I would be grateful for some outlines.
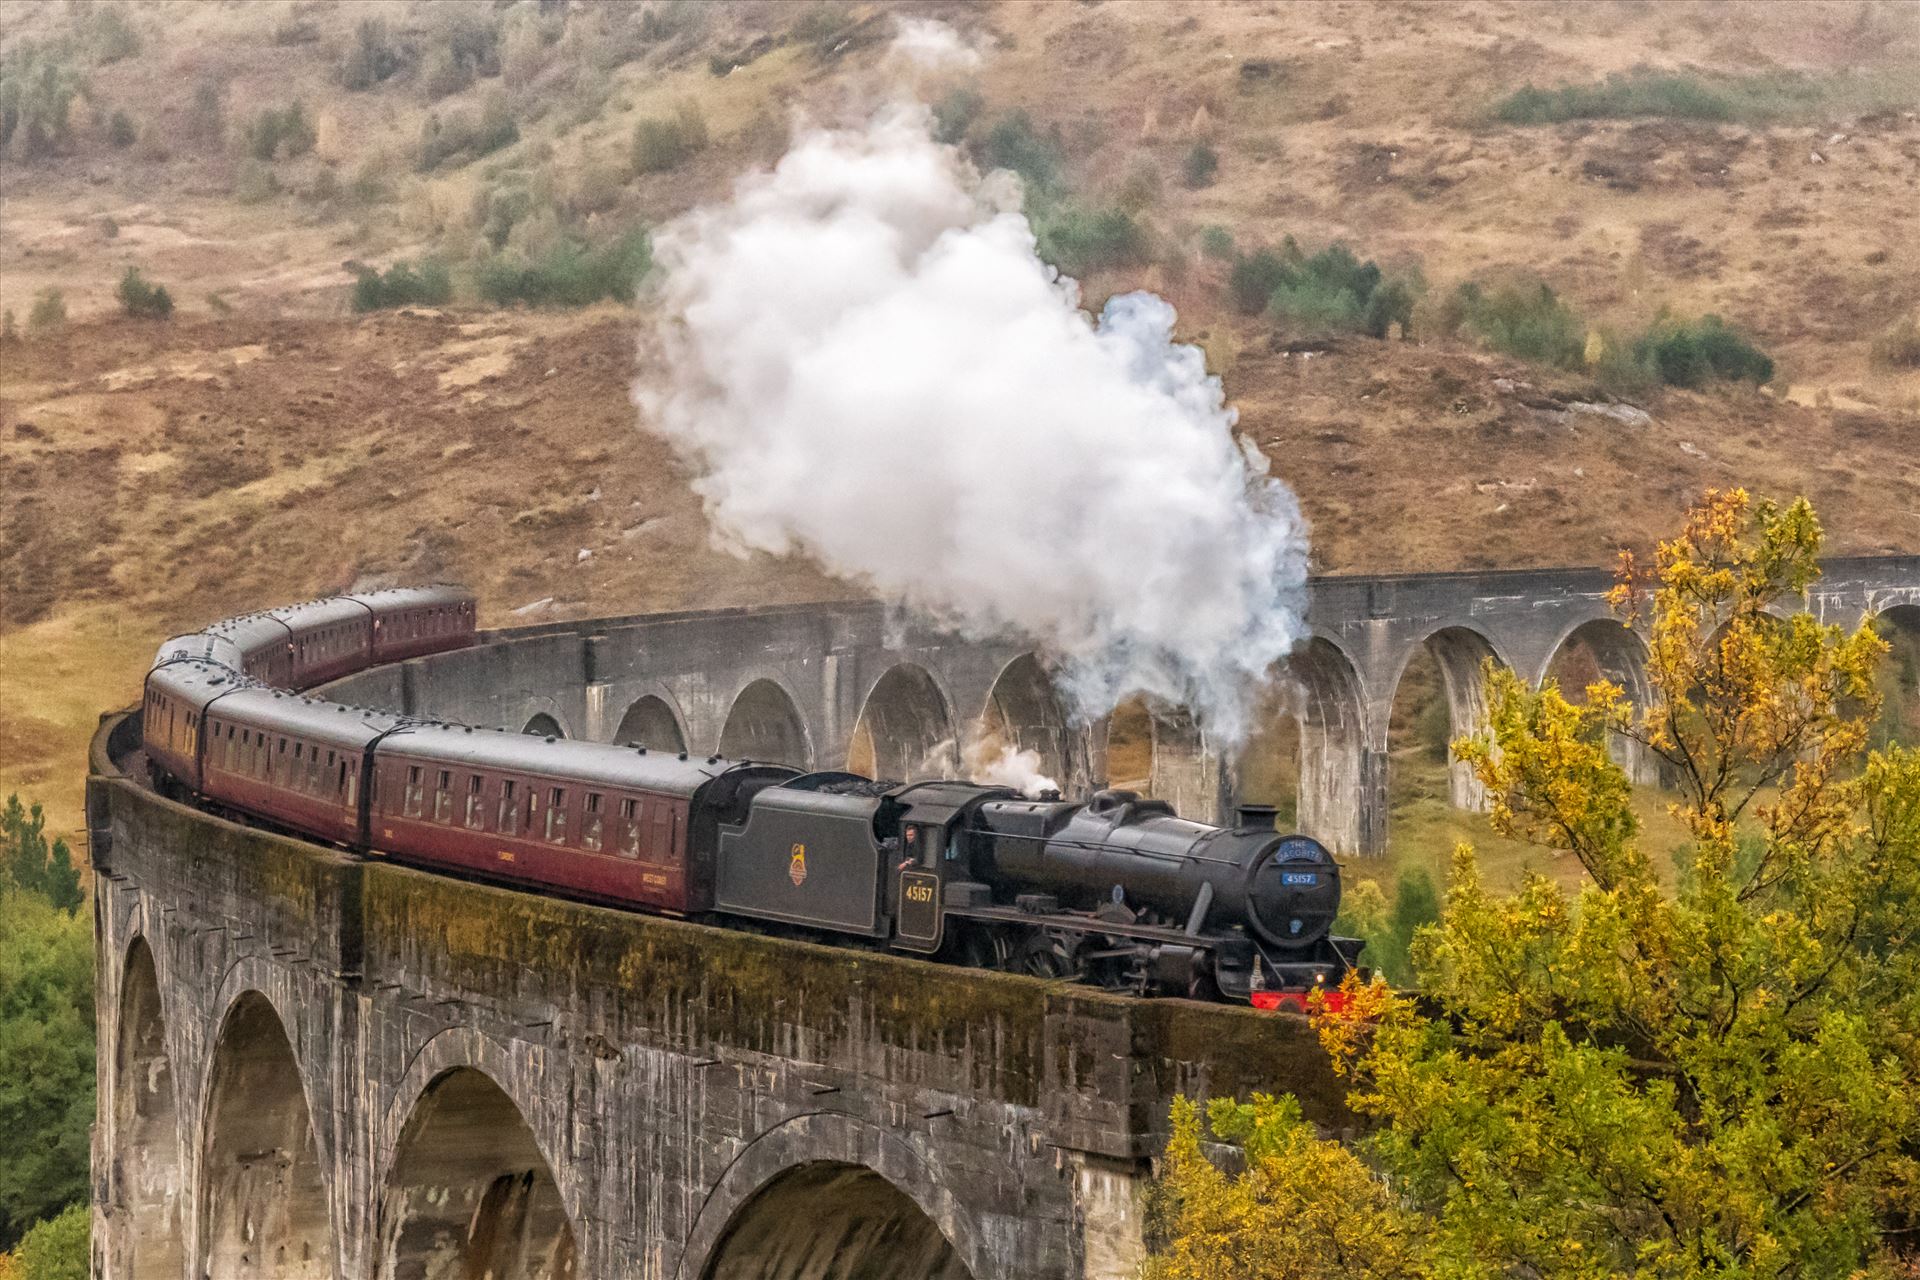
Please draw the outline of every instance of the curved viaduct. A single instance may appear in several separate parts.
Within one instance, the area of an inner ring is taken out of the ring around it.
[[[1125,999],[1074,987],[758,937],[468,884],[246,828],[160,798],[120,771],[138,736],[130,718],[114,716],[94,740],[87,813],[96,881],[100,1104],[94,1136],[95,1274],[117,1280],[603,1277],[642,1280],[821,1280],[890,1274],[1034,1280],[1132,1276],[1141,1252],[1140,1196],[1173,1094],[1294,1091],[1317,1121],[1343,1127],[1340,1091],[1301,1022],[1235,1008]],[[954,730],[979,715],[1077,787],[1104,775],[1104,729],[1069,725],[1032,654],[923,630],[872,605],[850,604],[616,619],[493,632],[478,647],[359,674],[332,687],[335,697],[470,721],[833,765],[857,748],[893,774],[950,763]],[[1385,745],[1394,685],[1419,646],[1438,657],[1457,729],[1477,715],[1477,664],[1488,655],[1537,680],[1576,633],[1629,690],[1645,688],[1635,640],[1606,619],[1603,571],[1320,580],[1313,587],[1314,642],[1295,660],[1302,747],[1302,824],[1355,853],[1384,839]],[[1805,606],[1841,623],[1895,610],[1920,616],[1920,557],[1834,562]],[[1155,785],[1193,811],[1217,813],[1234,799],[1234,768],[1176,713],[1155,721]]]

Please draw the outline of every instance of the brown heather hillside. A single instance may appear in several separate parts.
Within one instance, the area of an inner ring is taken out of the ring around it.
[[[0,579],[0,783],[45,797],[61,829],[78,827],[81,748],[98,710],[127,702],[158,638],[227,612],[379,579],[460,577],[481,590],[489,625],[550,596],[529,618],[812,598],[852,591],[801,564],[733,560],[707,549],[697,502],[661,446],[632,428],[633,310],[527,311],[484,307],[471,290],[473,264],[573,235],[600,244],[723,193],[732,175],[778,156],[795,111],[836,119],[879,93],[892,6],[416,4],[134,4],[118,6],[137,49],[88,5],[0,3],[0,60],[46,49],[83,84],[39,155],[14,138],[0,173],[0,302],[21,334],[0,345],[0,488],[7,495]],[[1598,561],[1663,532],[1702,485],[1736,483],[1815,499],[1839,552],[1920,548],[1920,371],[1872,357],[1875,341],[1920,302],[1920,10],[1871,0],[1845,4],[945,4],[910,10],[949,19],[988,51],[976,75],[927,89],[973,88],[982,98],[969,145],[1015,108],[1060,149],[1066,201],[1129,208],[1150,237],[1143,261],[1090,273],[1088,296],[1142,286],[1167,293],[1314,523],[1316,567],[1328,573]],[[1627,333],[1661,313],[1720,313],[1776,360],[1773,382],[1609,395],[1587,371],[1549,371],[1448,332],[1445,300],[1462,280],[1543,279],[1596,331]],[[1427,285],[1407,341],[1299,341],[1271,319],[1234,310],[1214,227],[1241,249],[1337,241]],[[1526,84],[1588,83],[1645,64],[1739,90],[1739,118],[1498,123],[1493,106]],[[454,264],[449,306],[353,316],[350,266],[432,254]],[[490,110],[514,120],[516,142],[421,170],[422,128]],[[671,171],[634,174],[630,143],[637,122],[693,111],[711,142]],[[298,100],[314,137],[309,152],[250,160],[246,135],[261,113]],[[340,82],[364,18],[379,17],[399,69],[359,92]],[[167,323],[120,318],[113,288],[128,265],[170,287],[178,309]],[[492,33],[494,62],[451,93],[442,57],[463,14]],[[28,332],[36,294],[61,289],[69,323]],[[1189,188],[1182,172],[1197,142],[1219,157],[1212,184]],[[217,129],[195,97],[199,85],[217,88]],[[116,146],[114,112],[136,136]]]

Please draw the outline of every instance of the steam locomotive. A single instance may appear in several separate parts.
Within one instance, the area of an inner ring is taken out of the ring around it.
[[[959,781],[887,782],[838,771],[804,773],[782,765],[544,737],[408,717],[300,695],[299,691],[369,666],[474,643],[475,599],[460,588],[432,587],[343,596],[236,618],[163,644],[146,679],[140,732],[153,780],[162,791],[370,856],[629,908],[1102,986],[1133,993],[1295,1004],[1356,966],[1363,943],[1331,935],[1340,900],[1340,868],[1317,841],[1252,822],[1225,829],[1178,818],[1167,804],[1108,789],[1081,803]]]

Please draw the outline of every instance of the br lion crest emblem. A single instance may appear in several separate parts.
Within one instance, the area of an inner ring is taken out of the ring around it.
[[[796,843],[791,846],[789,869],[789,878],[795,887],[799,887],[807,877],[807,868],[805,858],[806,849],[804,843]]]

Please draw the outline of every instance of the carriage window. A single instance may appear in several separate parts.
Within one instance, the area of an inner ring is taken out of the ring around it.
[[[561,788],[552,788],[549,792],[548,808],[546,814],[545,833],[547,841],[564,844],[566,837],[565,791]]]
[[[602,847],[603,822],[602,813],[602,796],[597,793],[588,793],[585,798],[583,821],[581,829],[581,842],[586,851],[599,852]]]
[[[342,803],[351,803],[351,799],[348,793],[348,773],[347,762],[343,755],[339,760],[336,786],[335,791]]]
[[[468,785],[468,790],[465,805],[465,826],[471,829],[480,829],[483,824],[482,795],[483,780],[480,775],[470,775]]]
[[[275,767],[275,777],[281,786],[287,785],[288,771],[287,746],[287,740],[283,737],[278,739],[278,749],[277,753],[278,763]]]
[[[422,813],[424,801],[424,789],[422,779],[422,767],[417,766],[408,766],[407,779],[403,799],[403,815],[409,817],[419,817]]]
[[[451,772],[447,770],[439,770],[437,778],[437,783],[434,800],[434,820],[445,823],[451,822],[453,802],[451,783]]]
[[[358,770],[347,770],[347,762],[343,759],[341,767],[345,775],[344,802],[347,807],[352,807],[356,804],[358,777]]]
[[[637,813],[637,801],[632,798],[623,798],[620,803],[618,851],[622,857],[637,858],[639,852],[640,828]]]
[[[502,783],[501,795],[497,816],[496,830],[501,834],[512,835],[517,833],[519,825],[519,816],[515,781],[507,780]]]
[[[323,794],[323,771],[318,748],[316,747],[309,751],[307,788],[310,793],[316,796]]]

